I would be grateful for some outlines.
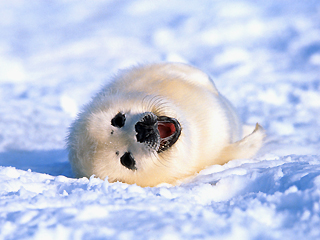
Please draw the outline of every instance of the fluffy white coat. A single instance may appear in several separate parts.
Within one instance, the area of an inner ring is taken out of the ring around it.
[[[134,67],[119,72],[108,85],[104,87],[82,111],[71,127],[68,139],[69,159],[77,177],[89,176],[94,175],[102,179],[108,178],[110,182],[119,181],[142,186],[154,186],[161,183],[175,184],[179,180],[186,178],[213,164],[223,164],[233,159],[250,158],[257,152],[262,145],[265,133],[258,123],[249,135],[243,134],[243,127],[233,107],[218,91],[209,76],[194,67],[177,63],[161,63]],[[177,141],[169,148],[162,152],[158,152],[137,140],[136,124],[145,114],[150,112],[157,116],[165,116],[176,119],[181,124],[181,133]],[[130,169],[122,164],[120,158],[128,151],[134,159],[134,169]],[[126,117],[124,126],[120,128],[112,125],[111,121],[119,112]]]

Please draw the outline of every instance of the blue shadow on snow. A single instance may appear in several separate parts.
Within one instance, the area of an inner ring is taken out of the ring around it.
[[[60,149],[62,150],[37,151],[14,151],[14,150],[6,152],[0,152],[0,166],[9,167],[9,166],[14,167],[21,170],[26,170],[30,169],[33,172],[43,173],[48,174],[54,176],[62,175],[68,177],[73,177],[70,163],[68,161],[68,154],[66,150]]]

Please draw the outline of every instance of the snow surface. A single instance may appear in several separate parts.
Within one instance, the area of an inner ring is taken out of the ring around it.
[[[150,1],[146,0],[128,1],[71,1],[31,1],[13,0],[0,2],[0,239],[246,239],[320,239],[320,12],[320,1],[272,0],[264,1],[242,0],[210,0],[192,1],[172,0]],[[120,183],[111,183],[94,178],[74,179],[72,175],[65,148],[65,139],[68,127],[83,104],[119,69],[138,63],[155,61],[176,61],[189,63],[212,75],[219,90],[233,102],[244,122],[251,124],[258,122],[267,130],[268,136],[264,147],[255,159],[233,160],[222,166],[212,166],[179,186],[172,187],[165,185],[153,188],[146,188]]]

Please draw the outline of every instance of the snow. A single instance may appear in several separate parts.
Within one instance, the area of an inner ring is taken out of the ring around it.
[[[144,0],[126,1],[26,1],[0,1],[0,239],[208,239],[320,239],[320,71],[320,2],[315,0],[305,1],[272,0],[268,1],[236,0],[214,1],[183,1],[179,0],[149,1]],[[268,136],[265,146],[254,159],[234,160],[222,166],[212,166],[177,186],[161,185],[152,189],[120,183],[111,183],[93,177],[78,179],[73,178],[65,147],[65,140],[69,126],[78,111],[118,70],[133,64],[156,61],[176,61],[189,63],[210,74],[221,92],[234,104],[244,122],[251,124],[258,122],[267,130]]]

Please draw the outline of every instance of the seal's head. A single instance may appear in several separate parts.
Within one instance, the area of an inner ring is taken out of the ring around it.
[[[71,128],[69,139],[69,143],[76,143],[76,145],[69,144],[70,156],[71,163],[81,161],[81,165],[73,164],[74,171],[78,177],[95,175],[103,179],[107,177],[110,182],[119,181],[130,183],[136,183],[143,186],[146,179],[150,179],[154,180],[152,184],[148,183],[146,186],[160,183],[162,177],[166,177],[167,170],[163,170],[168,167],[170,156],[175,157],[175,151],[170,148],[175,148],[181,136],[182,126],[179,120],[177,114],[172,111],[173,107],[167,102],[160,99],[156,96],[145,96],[141,99],[141,93],[137,98],[133,96],[112,96],[112,100],[110,100],[110,95],[99,96],[99,101],[95,101],[86,107],[85,111],[81,113]]]

